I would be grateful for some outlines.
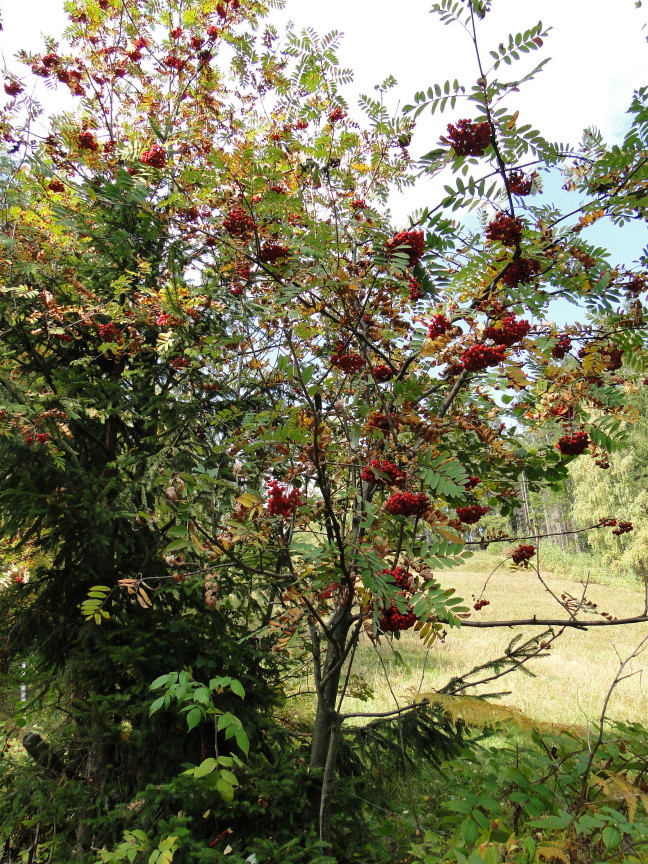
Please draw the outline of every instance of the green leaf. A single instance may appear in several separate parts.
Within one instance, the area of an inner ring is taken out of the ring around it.
[[[619,829],[612,825],[608,825],[601,831],[601,837],[607,849],[616,849],[620,844],[623,838],[623,836]]]
[[[197,778],[203,777],[213,772],[218,766],[218,762],[214,757],[210,757],[201,762],[193,771],[193,776]]]
[[[187,717],[187,722],[188,730],[190,731],[198,725],[203,719],[203,713],[202,709],[198,707],[194,707],[188,712]]]
[[[236,679],[232,679],[230,686],[232,691],[241,698],[244,699],[245,697],[245,691],[242,684]]]
[[[160,697],[153,701],[150,707],[149,712],[149,716],[150,716],[159,710],[164,706],[165,701],[165,697]]]

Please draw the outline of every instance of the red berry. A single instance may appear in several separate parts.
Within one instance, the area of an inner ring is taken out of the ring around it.
[[[396,567],[392,569],[383,569],[380,574],[388,574],[392,576],[397,586],[405,591],[411,592],[411,588],[414,577],[405,569],[400,567]]]
[[[395,605],[391,604],[390,606],[382,610],[379,620],[379,627],[384,632],[393,632],[405,630],[410,628],[416,623],[416,617],[412,611],[412,607],[408,604],[406,613],[401,613]],[[401,596],[406,597],[405,592],[398,592]]]
[[[295,513],[298,507],[302,505],[303,503],[299,490],[295,488],[291,488],[281,485],[275,480],[271,480],[267,486],[268,491],[267,510],[268,514],[283,517],[288,517]]]
[[[419,282],[413,277],[409,277],[408,283],[409,287],[409,298],[412,302],[416,302],[424,296]]]
[[[140,158],[141,163],[154,168],[161,169],[165,167],[167,163],[166,151],[160,144],[153,144],[150,149],[142,152]]]
[[[393,252],[397,252],[407,255],[409,264],[411,267],[422,257],[424,249],[424,232],[420,230],[401,231],[385,243],[385,248],[388,255]]]
[[[488,346],[479,344],[470,347],[464,350],[461,355],[460,361],[463,368],[468,371],[482,371],[490,366],[497,365],[505,359],[506,346]]]
[[[343,348],[339,345],[337,351],[331,357],[331,363],[343,371],[348,374],[352,374],[362,368],[366,363],[365,359],[359,354],[355,352],[342,353]]]
[[[163,63],[167,66],[179,72],[183,71],[187,65],[187,60],[181,58],[173,54],[169,54],[163,59]]]
[[[191,360],[187,357],[175,357],[170,361],[173,368],[178,369],[187,368],[191,366]]]
[[[527,566],[530,559],[532,558],[536,551],[536,546],[525,544],[520,544],[513,552],[511,556],[514,564],[519,565]]]
[[[329,115],[329,121],[334,124],[335,123],[346,118],[347,114],[340,106],[334,108]]]
[[[551,350],[552,357],[556,359],[563,359],[566,353],[571,350],[572,346],[571,340],[567,335],[559,337],[555,346]]]
[[[446,333],[452,326],[445,316],[442,314],[437,314],[432,317],[428,330],[428,335],[431,340]]]
[[[401,485],[405,479],[405,475],[396,465],[389,461],[384,459],[374,459],[365,467],[361,473],[361,479],[366,482],[376,484],[384,484]],[[381,474],[386,476],[387,477],[380,476]]]
[[[65,191],[65,185],[60,181],[54,178],[48,185],[48,189],[53,192],[60,193]]]
[[[513,316],[507,316],[495,324],[487,326],[484,330],[484,337],[492,339],[497,345],[504,345],[509,347],[525,338],[531,330],[531,325],[526,319],[518,320]]]
[[[290,248],[284,245],[275,243],[265,243],[261,249],[259,255],[260,260],[266,263],[274,263],[280,258],[284,258],[290,256]]]
[[[421,493],[401,492],[403,493],[395,493],[385,502],[385,508],[391,515],[416,516],[420,516],[427,510],[430,505],[430,500],[425,494]]]
[[[521,283],[527,283],[533,280],[538,274],[540,270],[540,263],[532,259],[519,258],[513,260],[508,264],[501,277],[502,282],[509,287],[516,287]]]
[[[4,83],[4,90],[7,95],[14,97],[18,95],[23,92],[24,88],[19,82],[15,81],[10,81]]]
[[[458,120],[457,126],[448,123],[448,137],[441,139],[443,143],[449,144],[454,149],[456,156],[483,156],[489,144],[492,131],[492,127],[488,121],[476,123],[466,119]]]
[[[466,491],[470,491],[482,482],[481,478],[477,476],[469,476],[463,485]]]
[[[523,226],[521,219],[512,217],[505,213],[501,212],[489,224],[486,230],[486,236],[492,242],[499,242],[506,246],[511,247],[518,245],[521,239]]]
[[[225,230],[230,236],[246,237],[256,226],[256,224],[248,212],[243,208],[239,206],[229,210],[222,223]]]
[[[373,368],[372,372],[374,379],[377,383],[383,383],[392,379],[394,375],[394,372],[391,367],[386,364],[381,364]]]
[[[461,522],[467,524],[475,524],[491,509],[487,506],[472,505],[470,506],[460,507],[456,508],[456,513]]]
[[[565,435],[559,439],[555,446],[564,455],[580,455],[586,450],[590,442],[587,432],[581,431],[570,435]]]
[[[530,194],[532,190],[534,182],[538,175],[534,172],[527,176],[519,171],[513,171],[508,175],[506,183],[508,191],[512,194],[520,196],[525,196]]]
[[[77,142],[79,149],[83,149],[93,151],[97,151],[99,146],[93,134],[88,130],[84,130],[78,135]]]

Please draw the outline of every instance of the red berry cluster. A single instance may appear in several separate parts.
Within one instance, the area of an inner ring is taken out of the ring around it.
[[[495,325],[489,325],[484,330],[484,337],[492,339],[497,345],[511,346],[520,341],[527,336],[531,329],[530,323],[524,319],[518,320],[513,316],[507,316]]]
[[[563,359],[566,353],[572,349],[572,340],[567,336],[561,336],[554,347],[552,348],[551,353],[552,357],[556,359]]]
[[[259,255],[260,260],[266,263],[273,263],[280,258],[284,258],[290,256],[290,248],[285,245],[274,243],[266,243],[261,249]]]
[[[623,364],[623,353],[621,349],[610,346],[601,349],[601,355],[605,362],[605,370],[612,371],[619,369]]]
[[[357,210],[366,209],[366,201],[363,199],[354,199],[349,202],[349,207],[353,210]]]
[[[361,479],[366,482],[370,483],[381,484],[401,485],[405,480],[405,475],[396,465],[389,461],[384,459],[374,459],[365,467],[361,473]],[[385,477],[379,476],[380,474],[388,476]]]
[[[478,611],[485,607],[486,606],[490,605],[490,601],[489,601],[484,598],[477,600],[474,604],[473,608],[477,611]]]
[[[511,216],[501,211],[489,224],[486,230],[487,239],[493,242],[497,241],[508,247],[513,247],[519,244],[522,234],[522,223],[521,219]]]
[[[18,81],[10,81],[4,83],[4,90],[6,94],[13,97],[18,95],[23,92],[24,88]]]
[[[404,613],[400,612],[394,604],[383,610],[379,619],[379,627],[384,632],[390,632],[403,631],[412,627],[416,621],[416,617],[411,609],[411,606],[407,606],[408,611]],[[400,596],[407,597],[406,592],[399,592]]]
[[[143,164],[154,168],[161,169],[165,167],[167,163],[166,151],[160,144],[153,144],[149,150],[146,150],[141,153],[140,160]]]
[[[532,174],[527,176],[519,171],[513,171],[508,175],[506,183],[508,191],[512,194],[520,196],[525,196],[530,194],[532,190],[534,180],[537,176],[536,172],[532,172]]]
[[[413,277],[409,277],[408,283],[409,287],[409,298],[411,302],[416,302],[424,296],[419,282]]]
[[[418,493],[404,492],[402,493],[395,493],[386,501],[385,506],[386,511],[392,515],[415,516],[420,516],[427,510],[430,505],[430,500],[424,493]]]
[[[461,366],[467,371],[475,372],[476,371],[484,371],[487,367],[496,365],[503,361],[505,357],[505,346],[488,346],[479,344],[471,346],[463,351],[460,358]]]
[[[646,281],[647,277],[646,274],[633,274],[630,280],[625,287],[627,292],[634,297],[639,297],[642,292],[646,290]]]
[[[225,230],[230,236],[238,236],[243,237],[249,234],[255,228],[255,223],[249,213],[241,207],[236,207],[229,210],[222,223]]]
[[[300,492],[295,488],[290,489],[280,484],[275,480],[271,480],[267,485],[268,492],[267,511],[269,515],[288,517],[295,513],[296,509],[303,504]]]
[[[588,435],[584,430],[570,435],[565,435],[559,439],[555,446],[564,455],[580,455],[586,450],[590,442]]]
[[[482,482],[481,478],[477,476],[469,476],[463,485],[466,491],[470,491]]]
[[[429,324],[428,331],[428,335],[431,340],[446,333],[452,326],[443,313],[433,315]]]
[[[339,345],[337,351],[331,357],[331,363],[343,371],[348,374],[352,374],[364,366],[366,362],[362,356],[356,352],[342,353],[342,349]]]
[[[413,578],[412,574],[403,568],[398,566],[392,569],[382,569],[381,574],[387,574],[392,576],[397,586],[405,591],[410,591],[413,583]]]
[[[615,535],[620,536],[633,530],[633,522],[617,521],[616,519],[606,518],[601,518],[598,523],[604,527],[612,527],[616,530],[611,531]]]
[[[27,446],[31,446],[35,443],[39,443],[41,444],[47,441],[49,436],[45,431],[40,433],[36,433],[33,435],[29,434],[23,435],[23,441]]]
[[[338,106],[331,111],[329,115],[329,120],[332,124],[342,120],[347,117],[347,112]]]
[[[100,337],[107,342],[115,342],[121,339],[122,334],[118,326],[113,321],[106,324],[100,324],[98,327]]]
[[[251,271],[250,264],[246,261],[242,261],[235,264],[235,273],[238,278],[245,281],[249,280],[251,276]]]
[[[170,362],[173,368],[178,369],[187,368],[191,366],[191,361],[188,357],[174,357]]]
[[[460,507],[456,508],[456,513],[461,522],[467,524],[475,524],[491,509],[487,506],[471,505],[470,506]]]
[[[501,278],[503,283],[509,287],[516,287],[521,283],[528,283],[535,278],[540,270],[540,263],[532,259],[519,258],[510,262],[504,271]]]
[[[451,144],[457,156],[482,156],[489,145],[492,129],[490,123],[486,121],[479,123],[475,123],[470,120],[464,119],[458,121],[457,125],[448,124],[448,137],[440,139],[445,143]]]
[[[339,582],[332,582],[329,586],[319,593],[319,598],[322,600],[326,600],[330,598],[333,594],[333,593],[339,589]]]
[[[385,243],[385,247],[388,253],[396,251],[406,254],[408,257],[409,265],[412,266],[422,257],[424,249],[424,232],[420,230],[401,231]]]
[[[79,148],[95,152],[99,149],[99,145],[91,131],[87,130],[83,130],[77,137],[77,144]]]
[[[179,57],[173,54],[169,54],[163,59],[163,63],[167,66],[174,69],[179,72],[181,72],[186,68],[187,64],[187,60]]]
[[[54,179],[48,185],[48,189],[53,192],[60,193],[65,191],[65,186],[61,181]]]
[[[526,566],[530,560],[534,555],[536,551],[536,547],[533,545],[525,544],[521,544],[513,551],[511,557],[514,564],[519,565]]]
[[[393,378],[394,373],[390,366],[386,364],[380,364],[372,370],[374,379],[376,382],[381,383],[387,382]]]

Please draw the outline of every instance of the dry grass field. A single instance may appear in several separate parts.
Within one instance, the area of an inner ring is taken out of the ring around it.
[[[648,624],[594,627],[586,631],[569,630],[554,642],[547,656],[531,662],[528,667],[537,677],[515,672],[467,694],[511,691],[497,701],[501,704],[514,705],[530,717],[549,722],[585,724],[600,717],[602,704],[619,667],[619,660],[628,657],[648,632]],[[354,670],[364,677],[375,693],[367,703],[350,697],[345,700],[344,711],[385,711],[408,703],[414,694],[440,688],[453,676],[464,674],[475,666],[501,654],[518,631],[529,637],[541,631],[540,627],[481,629],[467,628],[449,630],[444,642],[435,644],[428,652],[413,632],[405,632],[399,641],[386,639],[376,649],[366,640],[358,653]],[[491,577],[484,595],[491,605],[471,614],[474,620],[497,620],[536,617],[564,618],[565,613],[538,580],[533,570],[508,570],[503,566]],[[607,715],[614,719],[648,723],[648,648],[624,672],[633,674],[614,689]],[[613,587],[593,584],[588,587],[587,596],[599,609],[619,618],[642,614],[644,601],[643,587]],[[472,594],[479,596],[488,574],[497,564],[497,560],[483,553],[467,562],[466,567],[437,574],[443,587],[455,587],[472,610]],[[584,584],[551,573],[543,573],[543,578],[558,597],[564,591],[580,599]]]

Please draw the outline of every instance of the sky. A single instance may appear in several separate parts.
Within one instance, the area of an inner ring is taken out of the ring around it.
[[[544,56],[553,58],[534,82],[527,83],[516,99],[506,103],[512,110],[520,109],[519,123],[530,123],[550,140],[577,143],[585,126],[594,125],[601,129],[607,142],[620,141],[627,126],[626,111],[635,88],[646,84],[648,22],[648,4],[638,9],[634,0],[492,0],[491,11],[479,25],[485,60],[489,49],[508,41],[508,35],[534,26],[540,20],[551,30],[541,50],[524,56],[518,67],[527,72]],[[342,91],[352,107],[361,93],[375,95],[374,86],[393,74],[399,85],[387,94],[387,106],[394,109],[412,102],[414,92],[455,77],[469,87],[478,76],[471,44],[459,27],[445,26],[429,11],[433,0],[399,0],[391,3],[369,0],[286,0],[284,10],[272,10],[271,19],[280,32],[290,19],[298,29],[310,26],[321,34],[335,29],[345,34],[339,53],[341,65],[354,69],[355,83]],[[62,0],[0,0],[4,30],[0,35],[0,50],[8,63],[19,47],[37,51],[42,45],[41,34],[59,36],[66,24]],[[615,231],[601,223],[591,242],[611,242],[619,261],[636,259],[645,241],[645,226]],[[450,113],[439,116],[421,115],[410,150],[414,157],[435,148],[448,123],[459,118]],[[406,224],[408,213],[429,203],[435,191],[423,181],[412,191],[393,197],[390,203],[395,221]],[[504,74],[519,75],[517,67],[503,67]]]

